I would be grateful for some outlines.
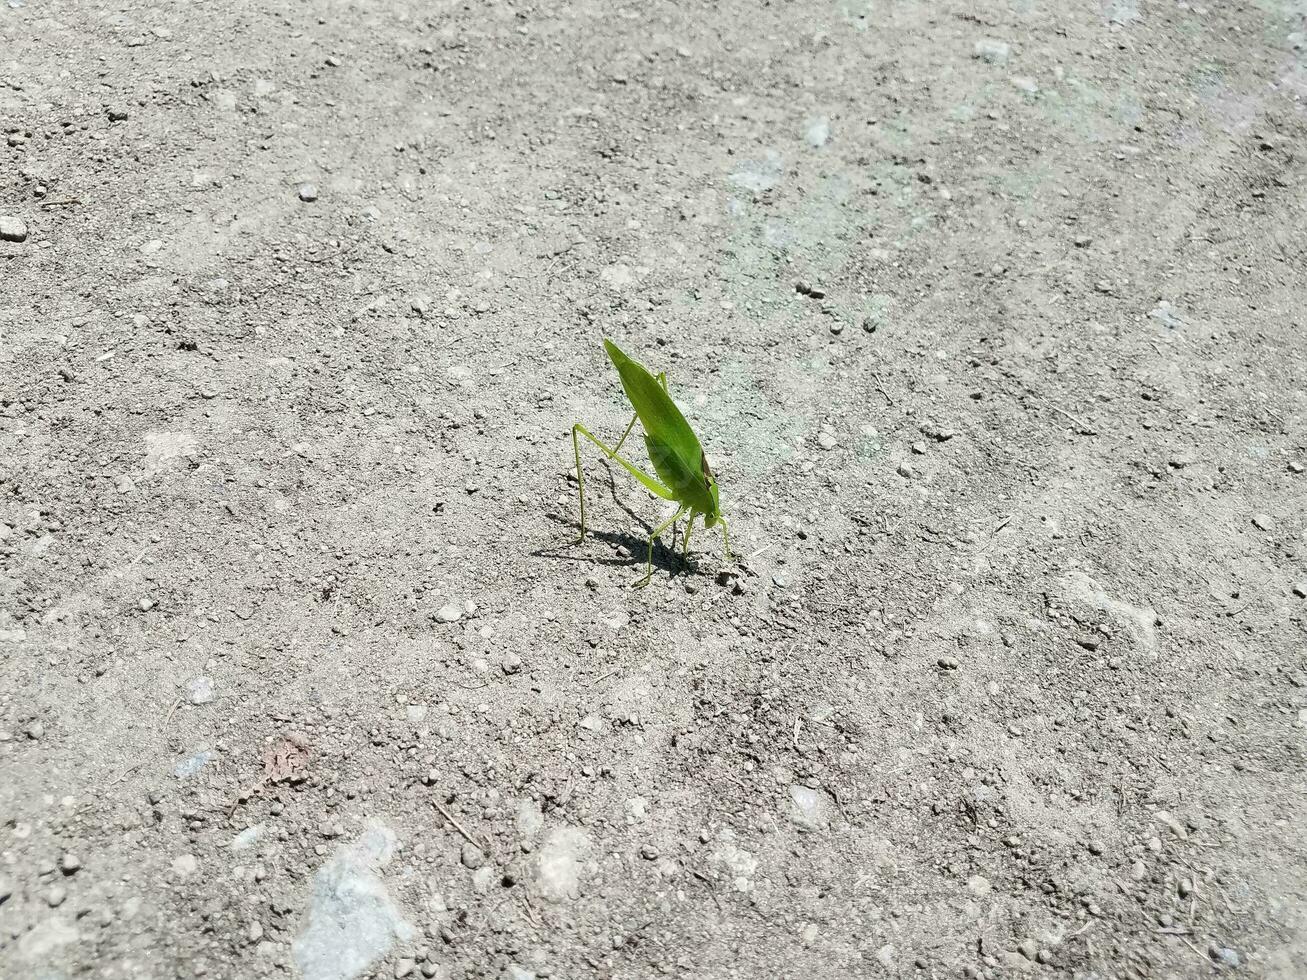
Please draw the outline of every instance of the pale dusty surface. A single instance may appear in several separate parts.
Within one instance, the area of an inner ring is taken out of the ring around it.
[[[46,978],[376,976],[616,978],[1304,976],[1307,515],[1304,272],[1307,267],[1307,28],[1301,3],[680,3],[112,3],[6,0],[0,8],[0,976]],[[593,537],[577,545],[569,426],[615,437],[628,418],[600,336],[607,335],[669,379],[714,461],[741,568],[726,564],[716,532],[695,535],[691,569],[660,547],[650,588],[631,591],[658,502],[590,455]]]

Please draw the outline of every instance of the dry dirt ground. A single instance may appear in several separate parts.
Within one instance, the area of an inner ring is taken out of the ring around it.
[[[2,0],[0,21],[0,976],[8,978],[806,978],[1307,976],[1307,664],[1307,340],[1307,10],[1300,2],[922,3],[869,0],[537,3]],[[590,452],[592,536],[578,545],[570,425],[615,437],[629,416],[599,341],[606,334],[669,378],[717,468],[738,564],[726,562],[717,532],[697,534],[687,569],[665,535],[649,588],[632,590],[661,503]]]

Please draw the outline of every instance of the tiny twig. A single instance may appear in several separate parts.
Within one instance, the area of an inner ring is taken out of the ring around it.
[[[175,712],[182,702],[181,699],[176,699],[160,727],[160,732],[164,731],[169,723]]]
[[[85,203],[77,198],[73,197],[64,199],[47,201],[41,202],[40,207],[45,208],[74,205],[79,205]]]
[[[473,844],[478,847],[485,847],[488,851],[489,849],[487,844],[474,838],[440,802],[436,800],[432,800],[432,804],[441,814],[468,842]]]
[[[888,405],[893,407],[894,403],[892,398],[883,386],[883,383],[878,373],[873,370],[872,375],[876,382],[876,390],[885,397]]]
[[[719,912],[722,911],[721,903],[716,894],[715,882],[707,876],[693,868],[687,866],[687,868],[693,876],[702,881],[707,885],[709,893],[717,907]]]
[[[840,812],[846,824],[850,823],[847,813],[844,808],[842,800],[839,793],[832,787],[827,787],[828,791],[835,801]]]
[[[143,763],[138,762],[122,772],[120,775],[110,782],[109,785],[115,785],[123,780],[131,773],[142,767]]]
[[[1093,428],[1082,421],[1056,405],[1048,404],[1048,407],[1053,411],[1063,416],[1073,422],[1078,428],[1081,435],[1097,435],[1098,433]]]
[[[524,909],[527,917],[534,927],[540,928],[544,926],[544,920],[539,918],[535,912],[530,900],[529,893],[523,890],[522,895],[524,903]]]

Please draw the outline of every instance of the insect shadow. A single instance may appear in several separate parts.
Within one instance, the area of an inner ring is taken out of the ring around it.
[[[601,462],[607,472],[610,495],[615,503],[637,524],[645,529],[643,535],[590,530],[592,535],[615,546],[623,546],[630,556],[625,558],[596,558],[592,555],[573,553],[569,547],[543,548],[530,552],[531,556],[609,566],[633,566],[639,563],[638,553],[646,547],[648,532],[653,526],[618,496],[612,471],[605,460]],[[670,574],[694,572],[697,568],[692,557],[687,567],[676,550],[676,541],[674,536],[671,548],[664,547],[660,539],[655,543],[653,565]],[[578,524],[570,517],[546,511],[545,517],[558,524],[575,528]]]

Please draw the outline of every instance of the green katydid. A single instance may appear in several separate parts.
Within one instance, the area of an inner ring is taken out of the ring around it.
[[[626,355],[611,341],[604,339],[604,347],[617,370],[625,393],[635,410],[635,415],[615,447],[609,447],[578,423],[572,428],[580,507],[580,542],[585,540],[585,502],[578,434],[583,435],[601,449],[608,458],[616,461],[656,496],[680,505],[675,513],[650,533],[645,575],[634,584],[638,587],[648,584],[652,576],[652,555],[656,538],[688,511],[690,517],[683,538],[683,561],[687,559],[691,531],[696,517],[702,516],[705,529],[721,523],[727,560],[731,560],[727,524],[720,512],[717,483],[697,436],[668,393],[665,374],[653,375],[643,366]],[[648,475],[618,453],[637,420],[642,423],[649,456],[659,480]]]

